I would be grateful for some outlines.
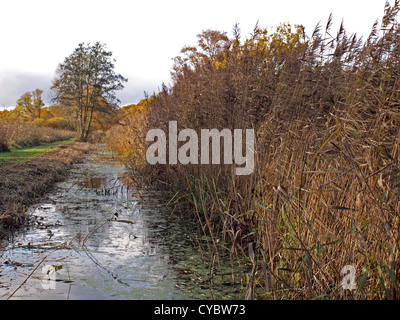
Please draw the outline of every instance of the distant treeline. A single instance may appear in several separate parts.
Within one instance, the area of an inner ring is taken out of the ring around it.
[[[5,119],[17,119],[43,126],[56,128],[60,129],[75,130],[77,129],[77,110],[72,106],[54,104],[49,106],[43,106],[45,104],[35,103],[31,92],[27,92],[18,99],[15,107],[10,110],[6,110],[0,111],[0,118]],[[113,125],[117,123],[119,118],[118,113],[119,108],[114,105],[112,106],[99,103],[93,117],[93,126],[94,130],[108,130]]]
[[[31,92],[27,92],[18,99],[16,107],[9,110],[0,111],[0,152],[4,151],[8,151],[12,148],[21,148],[70,138],[77,137],[78,119],[76,109],[72,107],[57,104],[46,106],[41,102],[35,101]],[[90,142],[98,142],[104,136],[104,132],[114,125],[118,124],[126,115],[128,111],[137,108],[135,104],[129,105],[119,108],[114,105],[99,103],[93,115],[92,124],[92,130],[94,133],[90,138]],[[37,89],[33,92],[40,92],[41,96],[41,90]]]

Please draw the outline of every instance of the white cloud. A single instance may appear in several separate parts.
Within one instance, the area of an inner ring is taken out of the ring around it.
[[[38,84],[32,83],[33,89],[45,86],[43,74],[51,81],[58,63],[62,62],[80,42],[104,42],[117,60],[116,71],[124,76],[133,75],[137,79],[154,84],[169,83],[173,57],[177,55],[183,46],[196,44],[196,34],[206,29],[216,29],[230,33],[235,22],[240,23],[243,36],[247,36],[252,30],[258,19],[260,27],[273,27],[287,21],[293,24],[302,23],[310,35],[319,19],[325,21],[332,11],[337,26],[343,17],[349,33],[356,32],[367,35],[375,19],[382,15],[386,0],[338,0],[334,1],[306,0],[302,1],[294,0],[254,0],[240,1],[212,0],[194,1],[172,0],[168,1],[86,0],[55,1],[51,0],[15,0],[0,2],[0,11],[2,15],[0,22],[0,42],[2,46],[0,53],[0,76],[9,78],[5,83],[7,89],[0,89],[0,104],[16,100],[25,90],[25,86],[11,78],[16,75],[7,71],[38,75]],[[140,96],[126,91],[121,96],[134,99]],[[136,81],[135,88],[141,84]],[[146,90],[145,84],[140,91]]]
[[[11,107],[16,105],[16,102],[19,97],[26,92],[35,90],[37,88],[41,89],[45,91],[43,97],[46,102],[50,100],[49,93],[49,89],[51,85],[52,75],[38,74],[28,73],[19,71],[11,70],[7,70],[2,72],[0,76],[0,107]]]

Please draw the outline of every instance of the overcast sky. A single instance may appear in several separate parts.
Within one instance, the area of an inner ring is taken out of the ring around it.
[[[17,99],[25,92],[38,88],[43,90],[46,104],[50,103],[50,87],[58,64],[62,62],[66,56],[70,55],[80,42],[93,43],[97,41],[106,44],[116,60],[116,71],[129,79],[124,90],[117,93],[122,105],[139,102],[144,96],[143,91],[151,93],[158,90],[162,82],[169,83],[173,59],[184,45],[195,45],[197,34],[207,29],[214,29],[227,32],[230,37],[233,25],[238,22],[242,30],[242,36],[247,37],[259,20],[259,27],[276,27],[282,22],[305,25],[307,34],[311,34],[316,24],[320,21],[325,22],[332,11],[336,27],[343,17],[348,34],[356,32],[360,35],[368,35],[375,20],[382,17],[385,0],[337,0],[333,1],[313,0],[240,0],[213,0],[191,1],[176,0],[162,1],[155,0],[145,1],[111,0],[61,0],[0,0],[0,107],[15,105]]]

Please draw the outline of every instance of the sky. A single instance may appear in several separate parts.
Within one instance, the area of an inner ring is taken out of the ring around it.
[[[51,105],[51,94],[50,87],[58,64],[63,62],[81,42],[94,43],[98,41],[106,45],[107,50],[111,50],[116,61],[115,71],[128,79],[124,89],[116,95],[121,101],[121,106],[139,102],[144,96],[144,91],[151,94],[158,91],[162,83],[169,84],[173,60],[185,45],[196,45],[196,35],[207,29],[225,31],[231,37],[234,23],[240,24],[243,39],[248,37],[257,22],[260,27],[273,28],[284,22],[303,25],[310,36],[319,20],[324,25],[332,12],[335,24],[332,28],[337,28],[343,18],[347,34],[355,33],[368,37],[374,22],[382,16],[386,0],[279,0],[205,0],[199,1],[167,0],[148,0],[144,1],[120,0],[107,1],[103,0],[0,0],[0,109],[14,107],[18,98],[24,93],[38,88],[44,90],[43,97],[46,105]]]

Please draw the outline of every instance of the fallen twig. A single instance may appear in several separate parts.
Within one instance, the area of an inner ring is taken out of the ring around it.
[[[12,293],[6,300],[8,300],[20,289],[33,274],[43,262],[48,256],[47,254],[32,271],[25,279]]]

